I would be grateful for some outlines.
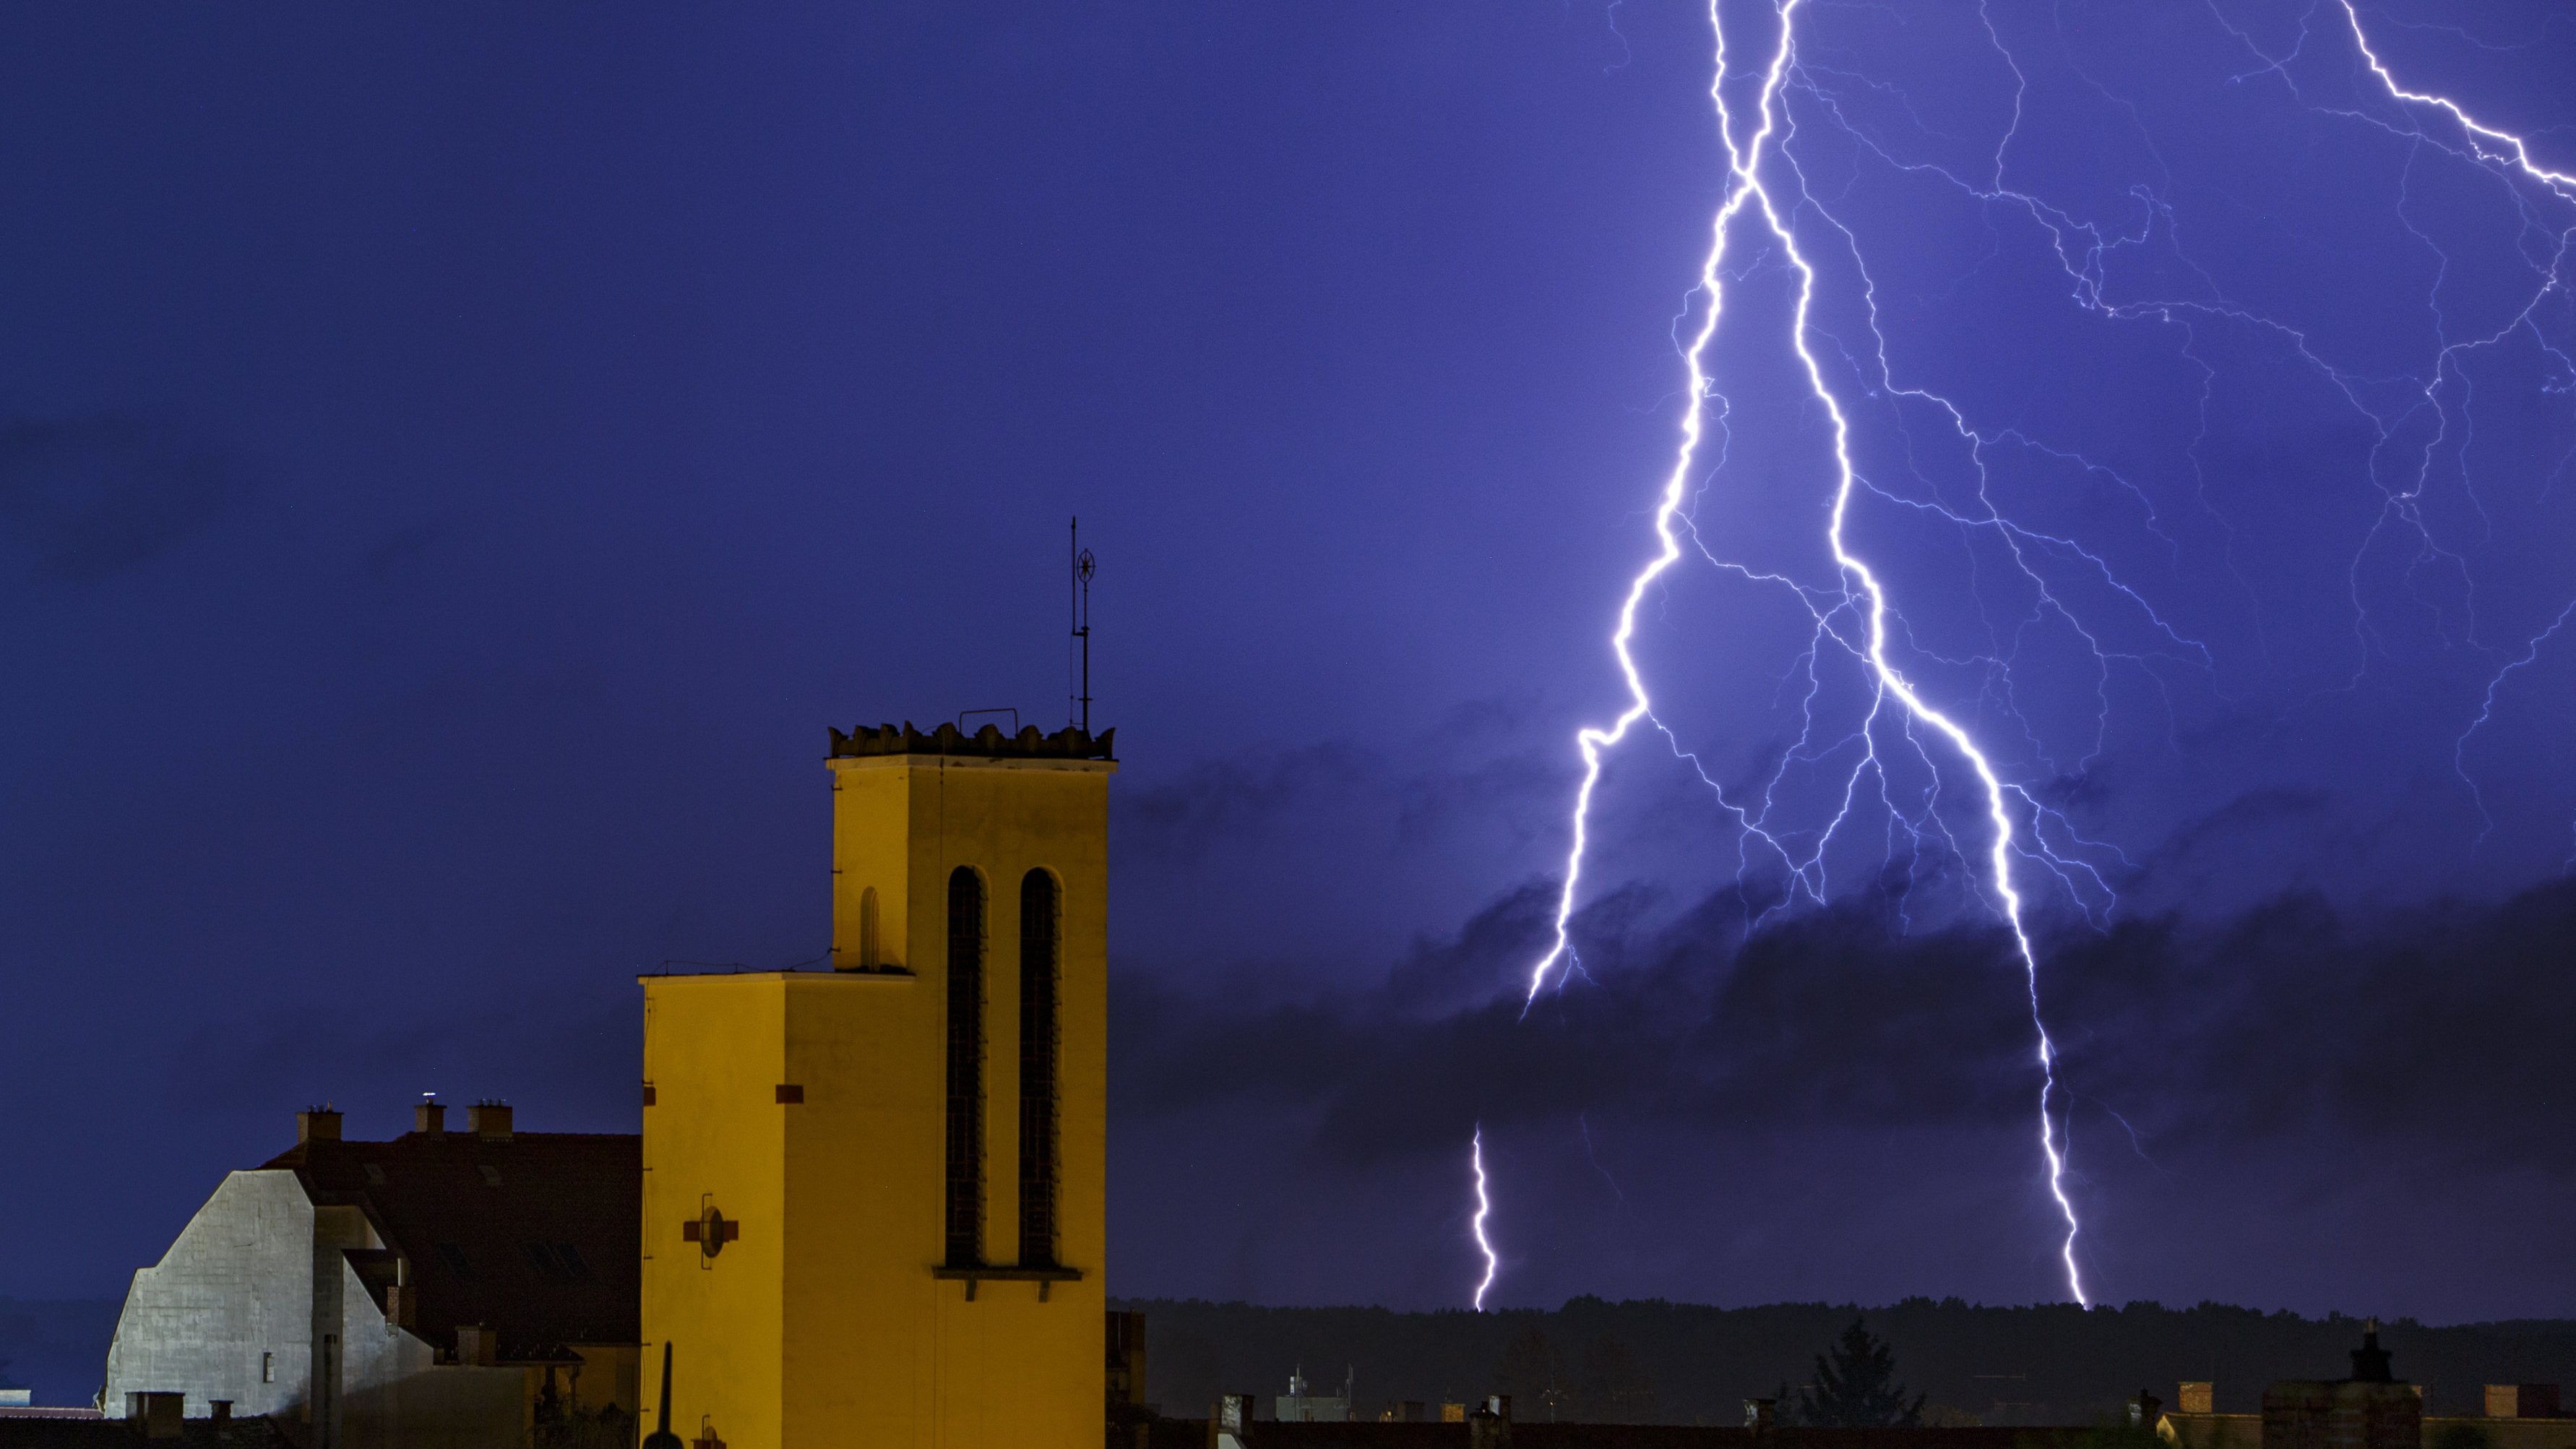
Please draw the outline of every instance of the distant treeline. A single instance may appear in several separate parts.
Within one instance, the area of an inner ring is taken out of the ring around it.
[[[1551,1395],[1561,1418],[1596,1421],[1739,1424],[1743,1401],[1809,1382],[1814,1360],[1857,1315],[1894,1348],[1898,1381],[1928,1395],[1925,1423],[2089,1424],[2144,1388],[2172,1403],[2178,1380],[2213,1380],[2220,1411],[2253,1412],[2271,1379],[2343,1377],[2363,1324],[2339,1315],[2321,1320],[2212,1304],[2177,1310],[2146,1302],[2087,1311],[2068,1305],[1995,1308],[1917,1297],[1881,1309],[1817,1303],[1725,1309],[1652,1300],[1615,1303],[1585,1296],[1551,1311],[1401,1313],[1377,1308],[1279,1308],[1195,1300],[1128,1300],[1122,1305],[1148,1314],[1148,1395],[1169,1416],[1199,1417],[1219,1392],[1259,1393],[1264,1414],[1300,1364],[1314,1393],[1338,1393],[1347,1368],[1366,1412],[1397,1400],[1465,1401],[1489,1392],[1512,1392],[1518,1418],[1544,1418]],[[2381,1325],[2398,1377],[2430,1386],[2433,1413],[2477,1414],[2486,1382],[2576,1382],[2576,1320],[2535,1320],[2438,1327],[2398,1319]]]

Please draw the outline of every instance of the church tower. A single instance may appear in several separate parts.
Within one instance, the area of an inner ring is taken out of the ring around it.
[[[1106,802],[1113,732],[916,731],[910,725],[833,734],[833,968],[645,976],[642,1329],[648,1375],[672,1346],[673,1428],[684,1441],[713,1436],[729,1449],[1097,1445],[1104,1428]]]

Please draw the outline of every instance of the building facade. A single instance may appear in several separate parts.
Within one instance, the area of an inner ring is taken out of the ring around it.
[[[309,1449],[462,1449],[530,1443],[541,1427],[598,1426],[597,1439],[631,1428],[637,1398],[634,1243],[638,1139],[626,1135],[513,1133],[511,1109],[498,1103],[474,1107],[467,1132],[446,1132],[442,1106],[420,1105],[413,1132],[385,1142],[343,1141],[340,1112],[320,1108],[298,1114],[298,1145],[258,1168],[230,1173],[157,1264],[137,1271],[110,1348],[101,1408],[112,1417],[150,1396],[178,1395],[184,1417],[270,1418],[291,1425]]]
[[[1111,734],[904,728],[832,734],[832,970],[645,976],[642,1321],[648,1367],[671,1346],[673,1425],[680,1437],[743,1449],[819,1446],[1095,1446],[1105,1423],[1106,813]]]
[[[1354,1420],[1351,1378],[1348,1369],[1340,1395],[1317,1395],[1313,1391],[1299,1364],[1292,1373],[1287,1393],[1275,1398],[1273,1416],[1277,1422],[1322,1423],[1346,1423]]]

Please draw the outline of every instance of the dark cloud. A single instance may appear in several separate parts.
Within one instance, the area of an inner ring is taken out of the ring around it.
[[[1293,749],[1268,748],[1202,761],[1187,767],[1167,783],[1124,790],[1117,801],[1120,823],[1126,827],[1126,841],[1145,851],[1191,848],[1217,836],[1249,832],[1319,790],[1350,786],[1373,776],[1382,766],[1373,754],[1346,741],[1328,741]]]
[[[2315,1131],[2357,1143],[2401,1139],[2491,1169],[2576,1167],[2576,1143],[2562,1130],[2570,1094],[2562,1047],[2576,1014],[2576,882],[2546,883],[2496,906],[2444,903],[2376,920],[2336,911],[2315,895],[2287,895],[2213,927],[2186,927],[2168,918],[2063,943],[2044,982],[2055,1013],[2080,1034],[2069,1046],[2068,1079],[2077,1089],[2113,1102],[2151,1136],[2241,1143]]]
[[[2332,810],[2333,797],[2321,789],[2271,785],[2242,793],[2221,806],[2177,826],[2161,845],[2145,868],[2177,862],[2212,844],[2231,847],[2239,844],[2248,831],[2292,821],[2312,819]]]
[[[1561,798],[1564,772],[1562,760],[1532,751],[1501,756],[1459,768],[1419,775],[1400,784],[1397,795],[1401,802],[1396,824],[1398,840],[1408,845],[1429,842],[1446,829],[1468,826],[1491,828],[1496,816],[1509,817],[1500,807],[1504,802]]]
[[[240,484],[224,458],[186,442],[175,429],[130,417],[105,416],[81,419],[19,419],[0,424],[0,532],[27,553],[41,575],[81,582],[96,581],[141,564],[208,527],[240,493]]]
[[[1529,887],[1480,914],[1453,939],[1419,944],[1378,992],[1298,1003],[1222,1022],[1167,989],[1126,982],[1119,1029],[1177,1039],[1132,1042],[1119,1057],[1150,1064],[1121,1079],[1120,1108],[1141,1111],[1206,1101],[1210,1081],[1228,1093],[1303,1100],[1322,1110],[1318,1141],[1336,1156],[1367,1159],[1453,1145],[1468,1120],[1530,1121],[1588,1108],[1676,1118],[1788,1123],[1929,1122],[2019,1108],[2010,1068],[2029,1056],[2001,937],[1978,930],[1898,937],[1852,911],[1810,917],[1742,939],[1745,901],[1725,892],[1644,939],[1625,939],[1606,922],[1638,907],[1634,896],[1614,896],[1585,915],[1584,936],[1614,941],[1587,954],[1587,975],[1543,996],[1525,1016],[1517,984],[1544,948],[1553,892]],[[1471,982],[1482,985],[1482,1000],[1456,1006]]]
[[[1113,801],[1124,844],[1143,850],[1195,850],[1219,839],[1241,839],[1340,808],[1392,816],[1384,833],[1396,848],[1422,847],[1452,831],[1493,832],[1499,818],[1523,842],[1531,832],[1513,829],[1510,818],[1522,803],[1543,801],[1550,825],[1557,820],[1567,780],[1561,741],[1536,750],[1510,733],[1527,725],[1527,707],[1515,698],[1474,700],[1447,711],[1427,729],[1389,739],[1330,738],[1295,747],[1260,745],[1190,763],[1165,779],[1143,778],[1126,782]]]
[[[1987,1127],[2027,1116],[2034,1086],[2028,997],[2008,936],[1976,927],[1907,935],[1865,904],[1804,916],[1744,935],[1748,901],[1722,892],[1668,925],[1624,931],[1587,912],[1588,972],[1523,1012],[1517,984],[1545,943],[1550,895],[1533,887],[1503,898],[1450,939],[1419,944],[1376,991],[1239,1012],[1134,978],[1120,982],[1118,1110],[1151,1115],[1230,1096],[1299,1104],[1313,1113],[1315,1150],[1355,1161],[1452,1150],[1469,1122],[1531,1122],[1583,1111],[1726,1131]],[[2551,883],[2496,906],[2449,904],[2370,920],[2340,914],[2315,895],[2284,896],[2214,926],[2163,918],[2061,937],[2045,949],[2041,989],[2068,1090],[2118,1113],[2142,1138],[2234,1147],[2314,1133],[2362,1142],[2404,1138],[2500,1169],[2576,1167],[2576,1144],[2560,1128],[2569,1090],[2560,1046],[2576,1008],[2576,883]]]

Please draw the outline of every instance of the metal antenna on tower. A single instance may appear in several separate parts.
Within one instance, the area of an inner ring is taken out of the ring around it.
[[[1071,637],[1079,643],[1079,691],[1075,698],[1079,708],[1079,724],[1085,734],[1089,734],[1089,646],[1091,629],[1088,620],[1088,588],[1097,567],[1092,553],[1079,545],[1078,516],[1072,516],[1070,531],[1070,577]]]

